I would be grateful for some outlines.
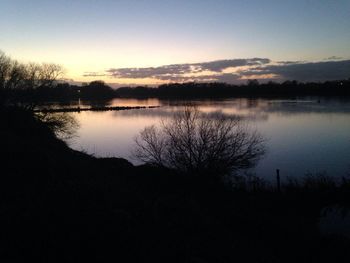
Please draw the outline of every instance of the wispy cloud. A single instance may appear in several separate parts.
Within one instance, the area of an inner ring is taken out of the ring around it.
[[[167,65],[156,67],[132,68],[112,68],[108,69],[103,72],[86,72],[83,76],[94,77],[106,77],[116,79],[136,79],[140,80],[145,79],[150,79],[156,82],[184,82],[189,81],[208,82],[215,81],[231,83],[237,83],[245,81],[247,79],[254,78],[262,80],[275,80],[279,81],[288,80],[311,81],[320,81],[350,78],[350,60],[338,60],[342,58],[332,56],[325,61],[316,62],[298,61],[282,61],[274,62],[267,58],[259,58],[237,59],[210,61],[212,62],[180,64]]]
[[[325,60],[342,60],[343,58],[344,57],[335,56],[331,56],[324,59]]]
[[[86,77],[103,77],[108,75],[106,73],[92,72],[84,72],[83,76]]]

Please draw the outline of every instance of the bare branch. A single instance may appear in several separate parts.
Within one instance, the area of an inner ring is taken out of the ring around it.
[[[196,174],[215,174],[222,175],[234,170],[248,168],[254,165],[265,152],[264,140],[258,132],[250,130],[242,121],[236,118],[227,118],[221,114],[209,115],[202,114],[194,107],[186,107],[183,111],[174,115],[171,119],[161,121],[159,130],[154,126],[146,127],[135,140],[136,144],[134,156],[143,162],[158,166],[162,166],[176,169],[182,172]]]

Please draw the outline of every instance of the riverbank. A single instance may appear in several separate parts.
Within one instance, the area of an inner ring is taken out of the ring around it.
[[[253,183],[240,179],[236,185],[232,186],[178,174],[174,171],[145,166],[134,166],[124,159],[112,158],[97,158],[71,149],[56,137],[48,127],[33,117],[33,113],[14,109],[1,109],[0,114],[4,125],[0,128],[1,140],[1,236],[0,258],[2,262],[20,262],[32,260],[36,262],[82,262],[86,261],[105,262],[117,261],[154,262],[348,262],[350,239],[340,235],[321,235],[318,225],[321,209],[337,202],[343,206],[348,205],[350,184],[345,181],[340,185],[335,185],[328,181],[315,178],[309,181],[286,185],[280,193],[257,179]]]

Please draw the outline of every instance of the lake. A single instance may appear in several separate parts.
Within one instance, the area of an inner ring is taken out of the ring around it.
[[[237,98],[221,100],[195,100],[190,102],[196,105],[200,111],[208,113],[213,112],[220,112],[224,114],[239,116],[246,120],[253,129],[257,129],[267,140],[267,153],[254,169],[247,171],[265,179],[271,179],[275,177],[276,169],[280,169],[282,179],[291,176],[299,177],[309,173],[325,173],[330,176],[345,176],[350,173],[350,101],[339,99],[313,98],[302,98],[293,100],[275,99],[258,99]],[[159,123],[161,119],[170,116],[184,107],[189,101],[149,99],[142,100],[132,99],[114,99],[107,102],[93,102],[97,105],[120,106],[161,106],[158,108],[116,111],[72,113],[78,121],[80,126],[75,137],[67,142],[73,149],[80,150],[98,157],[124,157],[136,165],[140,163],[131,158],[131,152],[134,146],[134,137],[146,126]],[[85,103],[80,101],[72,103],[84,107]]]

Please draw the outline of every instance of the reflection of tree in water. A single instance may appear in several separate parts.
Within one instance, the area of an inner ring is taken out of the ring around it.
[[[70,139],[76,136],[79,125],[78,121],[74,118],[72,114],[68,113],[44,113],[40,112],[35,115],[38,119],[47,125],[56,135],[58,137],[62,139]]]
[[[81,104],[85,106],[86,104],[86,106],[95,107],[104,107],[111,106],[112,104],[112,100],[108,99],[103,100],[101,99],[99,100],[93,100],[87,101],[83,100],[82,99]]]
[[[82,107],[80,108],[87,107],[104,107],[111,106],[112,104],[112,100],[83,100],[77,99],[79,100],[70,100],[56,101],[40,103],[36,108],[38,109],[41,108],[58,108],[77,107]]]

